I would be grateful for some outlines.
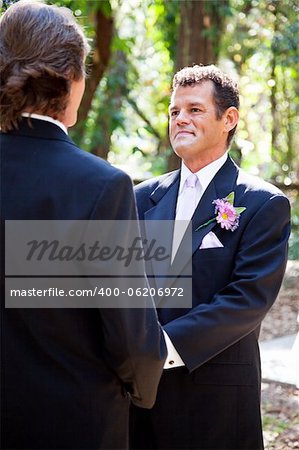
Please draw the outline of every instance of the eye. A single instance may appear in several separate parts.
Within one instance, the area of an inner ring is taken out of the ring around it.
[[[175,110],[174,110],[170,112],[170,116],[173,117],[177,116],[179,113],[179,111]]]
[[[193,107],[191,110],[191,112],[196,112],[194,113],[198,112],[201,112],[202,110],[201,109],[197,107]]]

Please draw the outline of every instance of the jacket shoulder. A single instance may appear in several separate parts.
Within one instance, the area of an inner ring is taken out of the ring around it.
[[[239,186],[243,186],[244,194],[252,195],[253,194],[258,195],[262,198],[267,199],[276,196],[281,196],[287,198],[285,194],[277,187],[269,182],[255,175],[249,174],[240,168],[237,182]]]
[[[118,179],[122,179],[126,180],[132,184],[130,177],[126,173],[119,169],[113,166],[108,162],[104,160],[100,157],[87,152],[78,147],[74,144],[70,142],[69,146],[72,147],[68,157],[68,164],[70,169],[74,169],[69,172],[77,173],[77,176],[86,182],[87,180],[91,183],[93,182],[114,180]]]
[[[161,184],[170,176],[177,171],[173,171],[144,181],[135,186],[134,190],[137,198],[140,196],[148,196]]]

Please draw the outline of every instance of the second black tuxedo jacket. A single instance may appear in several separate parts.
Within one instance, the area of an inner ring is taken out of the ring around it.
[[[188,310],[171,308],[171,297],[167,307],[159,311],[160,320],[187,367],[165,370],[158,391],[157,401],[152,411],[143,412],[134,407],[133,420],[132,447],[139,450],[144,448],[169,449],[259,450],[263,447],[260,412],[260,389],[261,375],[258,339],[261,322],[277,296],[283,278],[287,257],[287,245],[290,229],[289,201],[276,187],[241,171],[229,157],[207,188],[195,211],[192,220],[192,308]],[[174,220],[180,172],[176,171],[143,183],[135,187],[140,220]],[[247,208],[241,215],[238,228],[233,231],[223,229],[214,221],[196,232],[196,228],[215,216],[213,200],[224,198],[231,192],[235,193],[235,206]],[[203,238],[212,230],[224,247],[200,249]]]
[[[1,324],[1,361],[2,365],[1,428],[2,449],[126,449],[128,444],[128,411],[131,398],[136,405],[147,408],[153,405],[166,351],[154,308],[131,310],[119,309],[5,309],[2,297]],[[1,223],[5,220],[127,220],[136,219],[135,205],[132,184],[128,176],[102,160],[77,148],[68,136],[55,124],[33,119],[31,127],[27,119],[23,119],[18,129],[1,135]]]

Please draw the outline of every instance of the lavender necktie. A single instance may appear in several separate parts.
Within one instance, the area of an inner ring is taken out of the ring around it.
[[[181,195],[180,202],[177,209],[175,221],[173,238],[172,253],[172,262],[174,258],[180,243],[188,225],[188,221],[192,218],[194,211],[197,205],[198,195],[198,191],[197,186],[199,182],[198,178],[196,174],[190,174],[186,180],[184,186],[183,190]]]

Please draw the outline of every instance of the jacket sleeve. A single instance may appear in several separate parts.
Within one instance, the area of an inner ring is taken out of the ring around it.
[[[102,330],[104,338],[104,348],[103,355],[107,364],[116,374],[121,381],[125,392],[130,396],[133,403],[140,407],[151,408],[155,401],[156,393],[167,352],[162,330],[158,321],[155,307],[152,298],[148,295],[138,297],[138,307],[131,306],[130,298],[125,299],[118,307],[101,309]],[[130,245],[129,239],[132,234],[129,229],[133,226],[137,234],[139,229],[137,219],[134,194],[131,180],[127,175],[119,171],[115,171],[103,188],[92,213],[92,219],[112,220],[122,224],[116,228],[121,229],[123,246]],[[139,277],[138,286],[147,286],[143,261],[138,261],[138,265],[133,266]],[[129,288],[132,284],[129,278],[126,282]],[[113,277],[113,267],[111,267],[111,274]]]
[[[280,194],[270,196],[255,212],[247,222],[246,226],[241,232],[241,236],[233,257],[233,267],[226,285],[222,286],[208,302],[199,304],[184,315],[166,324],[165,329],[189,370],[192,371],[259,327],[265,315],[272,305],[279,291],[284,274],[287,258],[288,241],[290,230],[290,209],[288,199]],[[200,296],[198,292],[192,294]]]

